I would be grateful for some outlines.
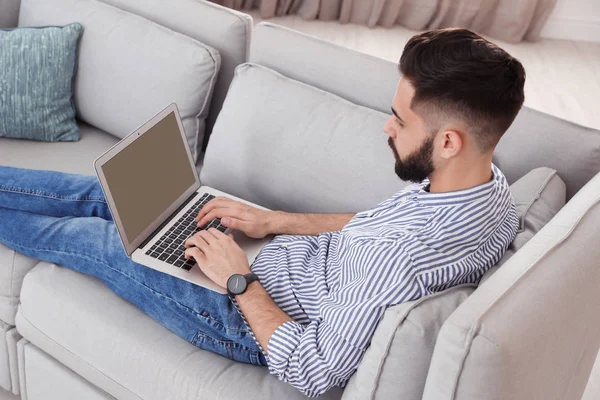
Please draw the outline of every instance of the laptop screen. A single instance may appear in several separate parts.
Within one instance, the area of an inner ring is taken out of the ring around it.
[[[195,175],[190,163],[174,111],[172,112],[104,164],[102,168],[104,176],[122,223],[127,240],[130,244],[189,188],[195,183]]]

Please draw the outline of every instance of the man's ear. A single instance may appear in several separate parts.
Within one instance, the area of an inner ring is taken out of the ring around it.
[[[461,150],[463,146],[463,136],[461,132],[454,130],[447,130],[442,132],[441,139],[440,156],[445,159],[449,159],[456,156]]]

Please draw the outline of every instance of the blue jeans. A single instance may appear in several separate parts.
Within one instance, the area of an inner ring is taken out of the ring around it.
[[[146,267],[133,261],[126,255],[99,183],[94,176],[0,166],[0,242],[12,249],[33,258],[58,264],[73,270],[98,277],[114,292],[135,305],[167,329],[200,348],[217,353],[236,361],[266,366],[267,362],[248,329],[229,297]]]

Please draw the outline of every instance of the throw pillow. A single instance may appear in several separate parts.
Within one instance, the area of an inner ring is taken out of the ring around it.
[[[81,137],[75,119],[76,110],[73,102],[73,87],[77,64],[77,47],[83,28],[78,22],[63,27],[23,28],[5,29],[0,31],[0,136],[51,142],[62,141],[77,141]]]
[[[516,206],[520,222],[520,226],[515,239],[508,248],[499,262],[484,274],[479,284],[485,281],[503,264],[522,247],[553,218],[566,203],[566,186],[563,180],[557,175],[557,171],[550,168],[543,167],[534,169],[510,186]]]

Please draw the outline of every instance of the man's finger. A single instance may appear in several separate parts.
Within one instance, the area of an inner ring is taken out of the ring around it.
[[[231,217],[235,217],[239,218],[241,211],[236,208],[218,208],[213,210],[203,217],[197,224],[197,226],[203,226],[207,224],[211,221],[216,218]]]
[[[199,249],[196,247],[192,247],[187,249],[184,253],[184,257],[188,260],[191,256],[192,257],[200,264],[205,262],[206,258],[205,254]]]
[[[184,246],[187,248],[194,246],[199,248],[201,249],[206,246],[209,246],[209,243],[205,237],[201,235],[199,235],[205,231],[200,231],[189,238],[184,242]]]
[[[212,210],[217,207],[225,207],[230,206],[232,201],[234,200],[228,199],[229,198],[218,196],[220,197],[216,197],[205,204],[199,212],[197,218],[196,216],[196,221],[200,221],[198,220],[204,215]]]
[[[244,231],[244,230],[249,228],[250,223],[237,218],[234,218],[228,215],[227,217],[221,219],[221,223],[222,225],[232,229]]]

